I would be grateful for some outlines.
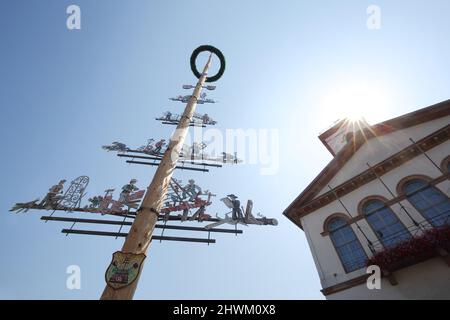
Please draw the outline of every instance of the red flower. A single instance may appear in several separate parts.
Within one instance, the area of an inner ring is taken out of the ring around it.
[[[422,235],[413,237],[410,239],[400,243],[393,247],[386,248],[382,251],[376,253],[366,261],[367,266],[372,265],[376,265],[385,270],[393,271],[393,270],[409,263],[419,262],[436,255],[438,249],[444,249],[450,252],[450,225],[446,225],[441,227],[432,229],[425,231]]]

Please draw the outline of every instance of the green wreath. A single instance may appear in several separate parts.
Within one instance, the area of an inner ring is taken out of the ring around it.
[[[202,45],[193,51],[193,52],[190,59],[190,63],[191,69],[194,74],[197,78],[201,78],[201,74],[197,69],[196,64],[196,60],[199,54],[205,51],[211,52],[213,53],[219,58],[220,62],[220,68],[216,75],[215,75],[211,77],[207,77],[205,81],[208,82],[214,82],[220,79],[222,76],[225,70],[225,60],[224,56],[220,50],[212,46],[208,45]]]

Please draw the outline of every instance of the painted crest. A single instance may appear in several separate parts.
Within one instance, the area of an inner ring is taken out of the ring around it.
[[[113,257],[111,263],[106,271],[105,276],[106,283],[115,290],[128,286],[136,280],[141,268],[143,262],[147,255],[141,254],[126,253],[118,251],[113,254]]]

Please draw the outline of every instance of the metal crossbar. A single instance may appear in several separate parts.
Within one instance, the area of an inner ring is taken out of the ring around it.
[[[104,236],[123,237],[127,237],[128,233],[122,233],[102,231],[81,230],[75,229],[62,229],[61,231],[62,233],[71,234],[89,235]],[[152,240],[174,241],[185,242],[205,243],[209,244],[212,243],[216,243],[215,239],[192,238],[183,237],[161,236],[152,235]]]
[[[124,221],[126,222],[115,220],[110,220],[90,219],[72,218],[48,216],[42,216],[40,220],[49,221],[72,222],[77,223],[98,224],[111,225],[116,225],[131,226],[133,222]],[[155,225],[155,228],[160,229],[191,231],[209,232],[218,233],[223,233],[242,234],[244,230],[215,228],[207,229],[203,227],[182,226],[168,225]]]

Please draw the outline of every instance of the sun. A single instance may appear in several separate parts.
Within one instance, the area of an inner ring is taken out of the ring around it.
[[[353,122],[364,121],[371,123],[375,123],[382,120],[386,113],[386,108],[389,103],[389,97],[385,90],[375,86],[364,83],[348,83],[346,84],[340,84],[333,87],[324,94],[321,106],[321,114],[330,122],[339,119],[347,119]]]

